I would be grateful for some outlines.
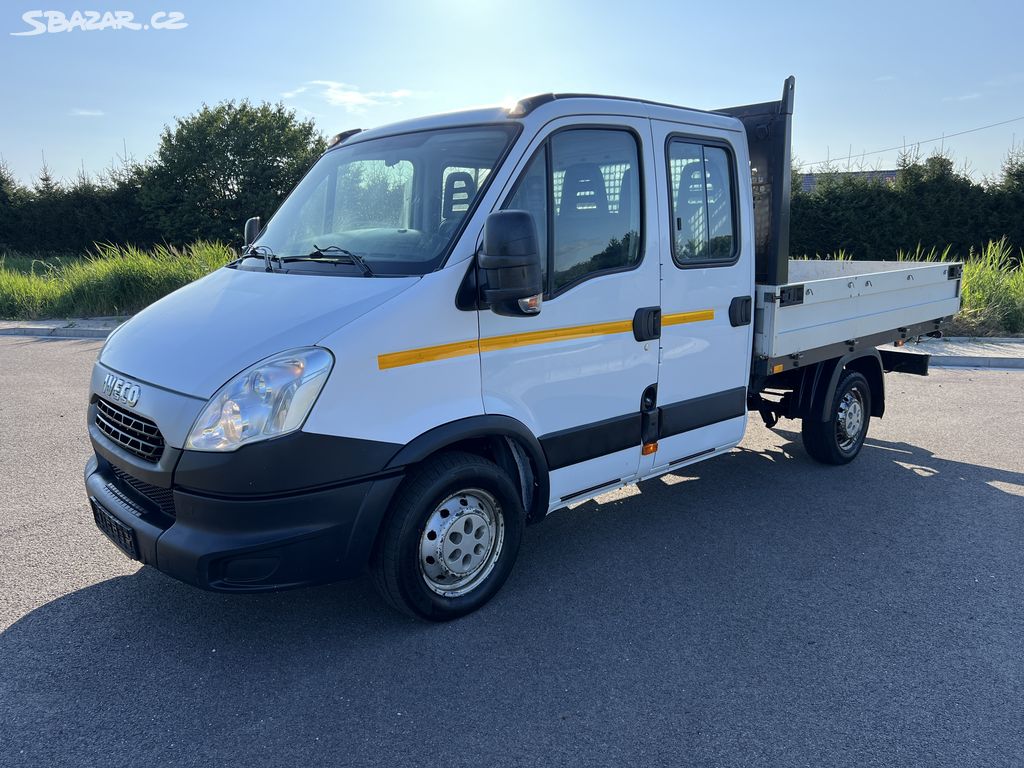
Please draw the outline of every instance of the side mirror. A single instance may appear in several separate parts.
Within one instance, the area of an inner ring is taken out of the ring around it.
[[[540,313],[543,288],[540,257],[535,223],[531,213],[519,210],[502,210],[490,214],[486,219],[483,236],[483,246],[478,256],[482,297],[496,314],[510,316],[528,316]]]
[[[247,247],[255,241],[262,229],[262,222],[259,216],[249,218],[245,223],[244,228],[244,246]]]

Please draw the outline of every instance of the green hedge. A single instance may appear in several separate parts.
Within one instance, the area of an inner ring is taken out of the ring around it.
[[[1005,238],[1012,248],[1024,247],[1024,155],[1019,151],[1011,152],[998,179],[981,184],[956,171],[950,158],[935,155],[922,162],[905,161],[891,184],[833,171],[820,174],[818,185],[812,193],[795,192],[792,199],[791,253],[808,255],[827,254],[842,250],[853,259],[892,259],[896,252],[950,246],[953,253],[963,254],[984,249],[989,242]],[[795,175],[794,189],[799,189],[799,175]]]

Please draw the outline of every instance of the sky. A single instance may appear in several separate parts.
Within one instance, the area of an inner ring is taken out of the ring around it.
[[[4,0],[0,13],[0,158],[26,183],[38,177],[43,160],[60,179],[101,172],[126,154],[140,161],[153,154],[164,126],[202,106],[226,100],[281,101],[315,122],[325,134],[459,108],[504,103],[540,92],[592,92],[638,97],[705,109],[778,99],[785,76],[797,76],[793,152],[806,166],[832,157],[841,165],[893,168],[898,153],[861,154],[1020,118],[1007,124],[921,146],[924,155],[941,146],[977,180],[996,175],[1011,144],[1024,144],[1024,60],[1020,45],[1024,6],[1019,0],[809,2],[654,0],[459,0],[294,2],[169,0],[85,5],[44,0]],[[81,30],[19,34],[47,28],[47,16],[32,24],[22,18],[27,11],[59,11],[69,20],[76,8],[127,13],[144,29]]]

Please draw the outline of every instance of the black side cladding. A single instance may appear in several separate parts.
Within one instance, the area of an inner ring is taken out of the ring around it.
[[[739,387],[667,405],[657,405],[657,385],[651,385],[645,392],[641,402],[641,411],[548,434],[539,438],[551,471],[591,459],[697,429],[730,419],[744,416],[747,410],[746,387]]]
[[[735,388],[660,407],[660,437],[666,437],[683,433],[733,418],[745,415],[747,408],[745,387]]]
[[[542,447],[546,456],[549,469],[555,470],[581,462],[640,445],[642,436],[641,414],[637,412],[548,434],[539,438]]]
[[[795,78],[791,75],[785,82],[781,100],[721,109],[715,111],[738,118],[746,128],[754,198],[755,240],[755,280],[759,283],[782,286],[788,282],[791,178],[791,123],[794,99]]]

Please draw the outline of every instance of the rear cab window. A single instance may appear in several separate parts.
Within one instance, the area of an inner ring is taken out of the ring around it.
[[[682,138],[671,138],[668,143],[667,154],[672,236],[673,258],[678,267],[702,267],[735,264],[738,254],[736,191],[733,155],[726,147]]]

